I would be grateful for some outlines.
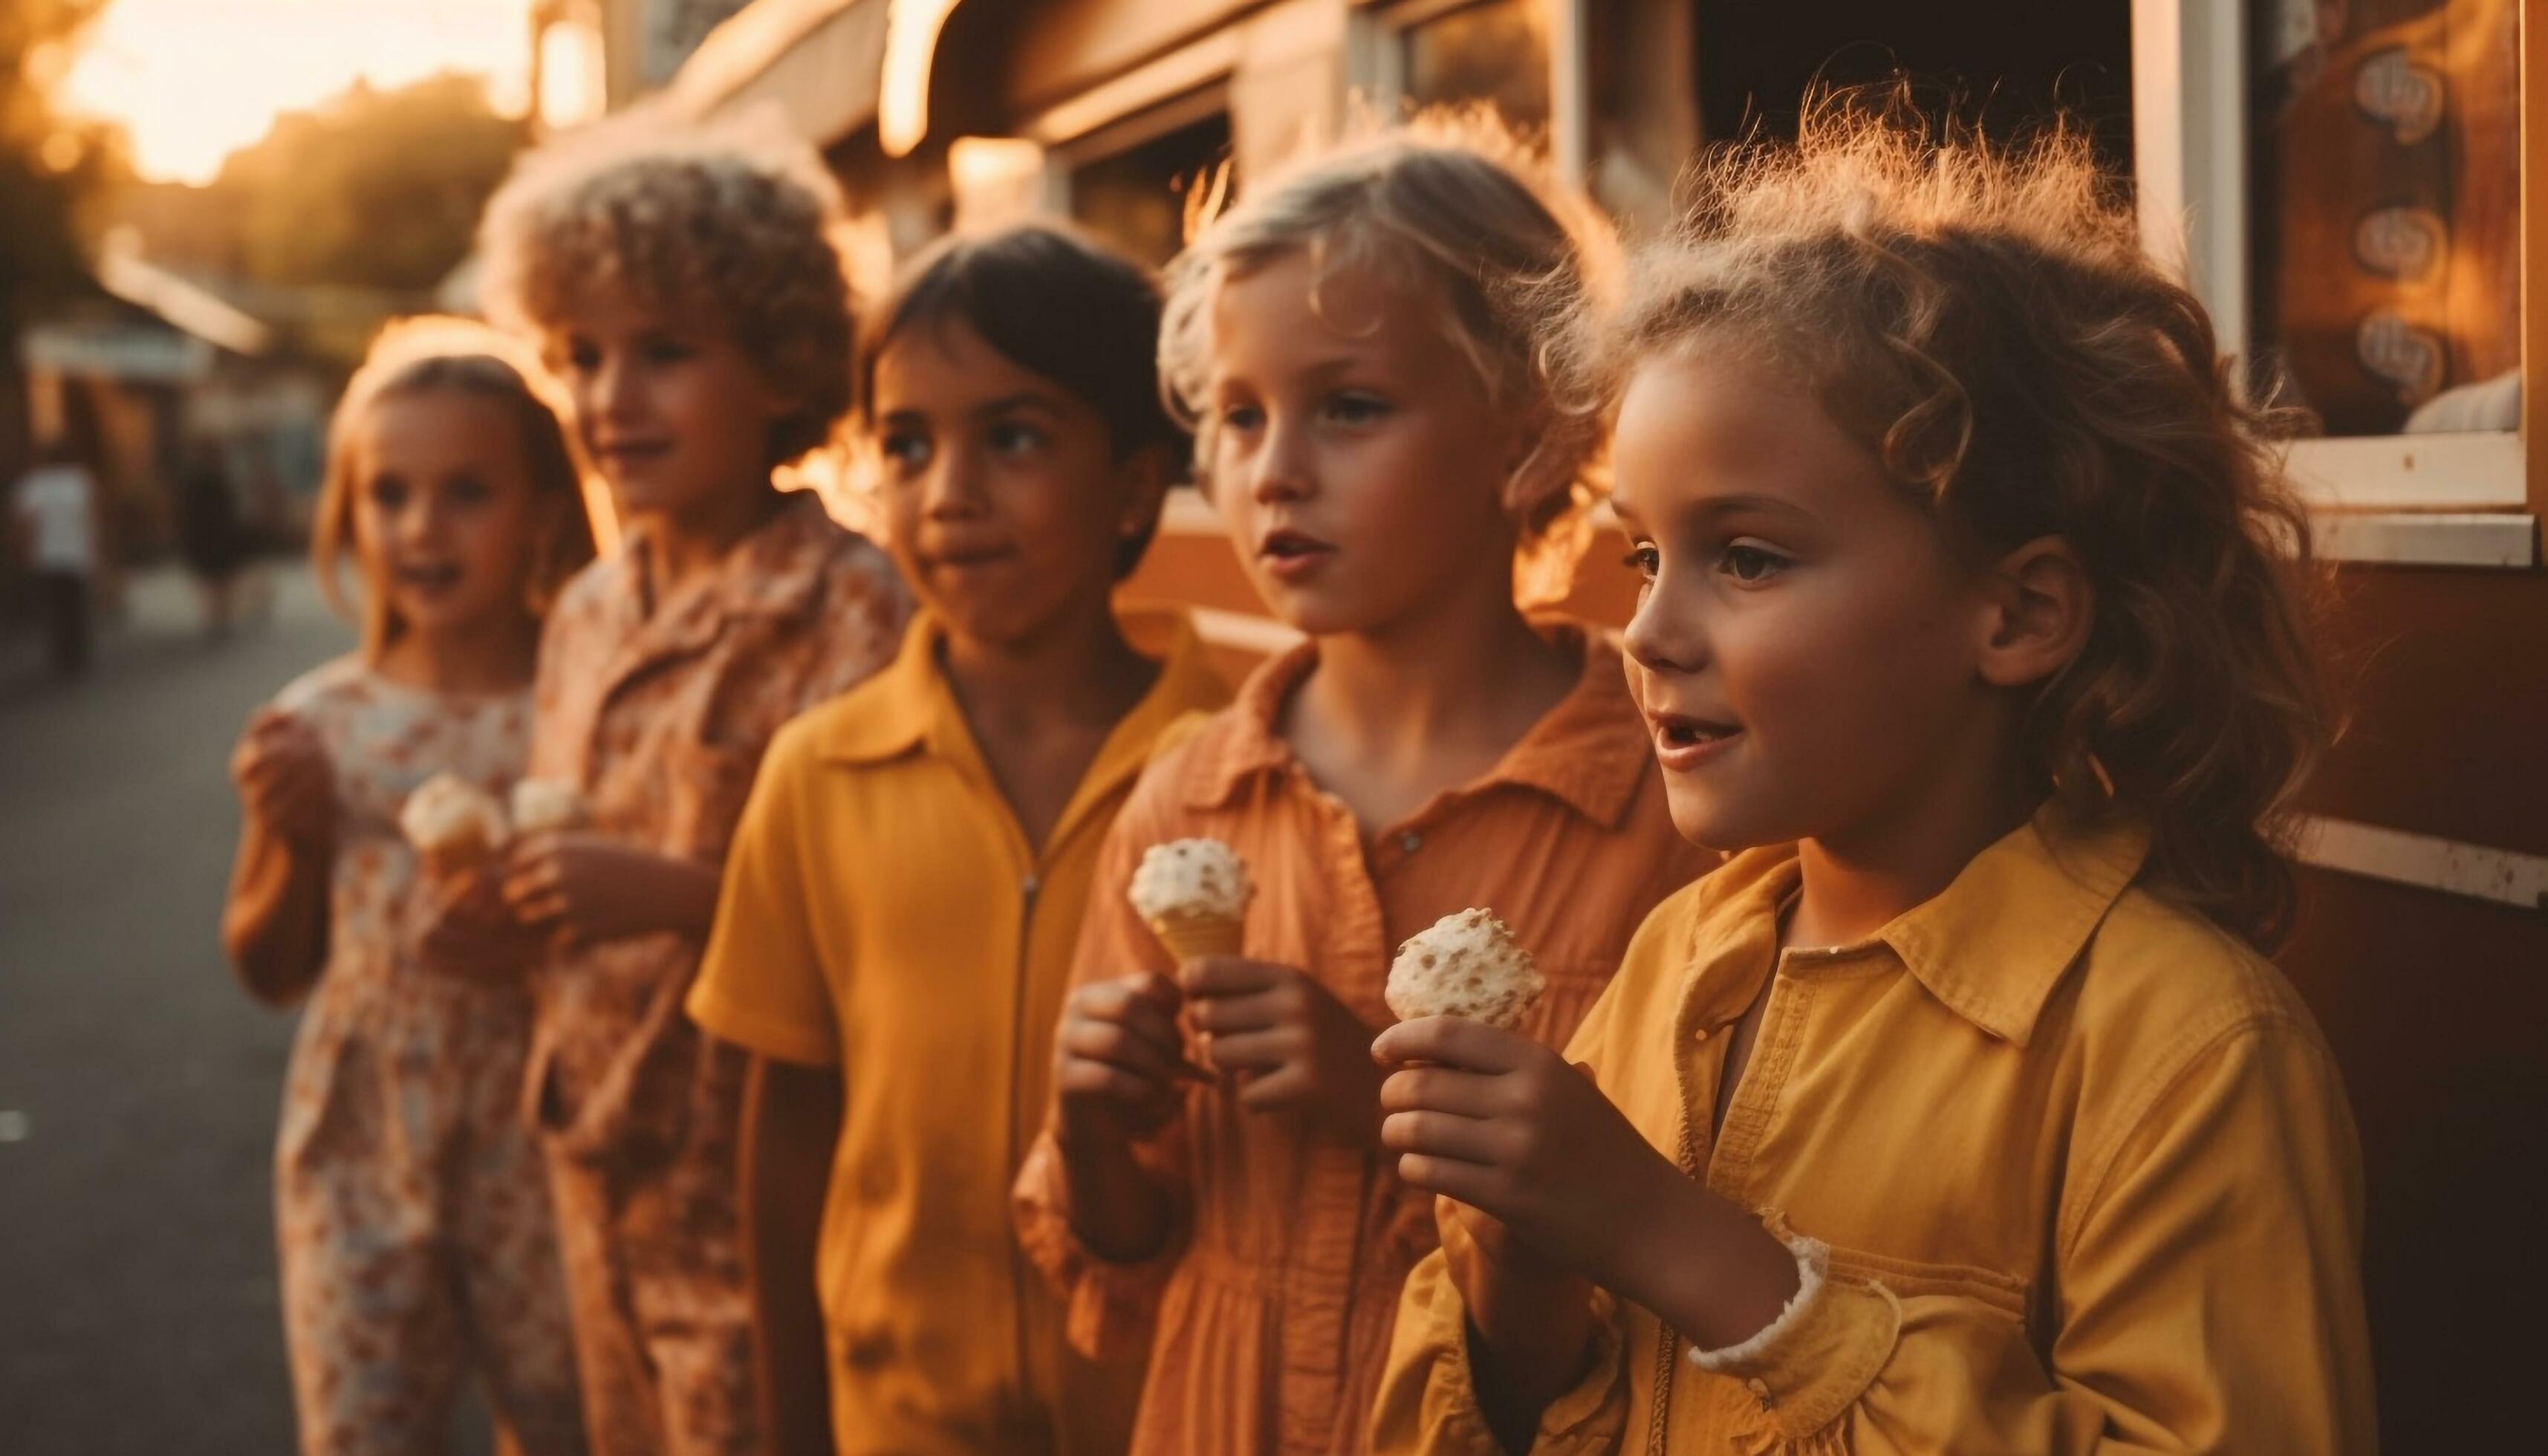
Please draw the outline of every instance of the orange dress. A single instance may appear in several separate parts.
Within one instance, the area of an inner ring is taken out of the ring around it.
[[[1349,808],[1314,783],[1273,727],[1283,704],[1317,661],[1312,643],[1260,668],[1233,704],[1152,765],[1119,818],[1101,859],[1074,968],[1074,983],[1176,967],[1123,896],[1133,868],[1150,844],[1191,835],[1220,838],[1246,859],[1257,883],[1244,928],[1249,956],[1304,968],[1376,1030],[1392,1021],[1381,996],[1395,947],[1441,916],[1476,905],[1494,909],[1534,954],[1550,984],[1527,1029],[1549,1045],[1562,1044],[1610,978],[1635,928],[1655,905],[1717,862],[1674,832],[1645,729],[1627,691],[1618,649],[1583,628],[1562,622],[1544,628],[1584,662],[1578,685],[1482,778],[1442,794],[1366,842]],[[1309,1456],[1361,1451],[1405,1276],[1438,1242],[1429,1200],[1400,1184],[1384,1151],[1314,1131],[1299,1113],[1249,1113],[1215,1088],[1191,1089],[1183,1117],[1140,1149],[1178,1214],[1163,1251],[1136,1266],[1094,1257],[1070,1232],[1059,1153],[1046,1132],[1021,1171],[1015,1200],[1023,1244],[1064,1296],[1069,1337],[1092,1356],[1147,1347],[1151,1361],[1132,1447],[1135,1453]]]
[[[701,940],[666,932],[607,942],[555,955],[539,974],[528,1082],[531,1113],[544,1134],[592,1449],[601,1456],[760,1452],[749,1299],[742,1263],[735,1158],[745,1052],[699,1034],[682,1010],[701,954]],[[856,684],[892,660],[910,602],[880,550],[835,524],[808,496],[793,498],[703,577],[667,595],[654,590],[651,544],[641,535],[571,582],[547,623],[538,670],[530,773],[579,784],[599,834],[659,853],[721,865],[764,751],[785,719]]]

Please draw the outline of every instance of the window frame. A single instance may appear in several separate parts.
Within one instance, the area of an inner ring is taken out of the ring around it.
[[[2247,265],[2248,0],[2132,0],[2133,89],[2137,192],[2144,241],[2161,260],[2180,267],[2212,315],[2226,354],[2246,356],[2251,280]],[[2535,518],[2548,500],[2548,471],[2539,458],[2543,419],[2537,389],[2524,388],[2519,428],[2502,432],[2398,434],[2299,440],[2289,445],[2288,466],[2314,512],[2388,516],[2373,530],[2354,522],[2321,522],[2320,536],[2350,544],[2342,559],[2489,566],[2536,566]],[[2536,375],[2543,332],[2533,292],[2544,228],[2528,194],[2542,150],[2541,117],[2531,98],[2541,59],[2541,30],[2523,16],[2521,40],[2522,372],[2526,383]],[[2483,532],[2487,547],[2471,550],[2452,545],[2471,540],[2466,517],[2488,513],[2526,518],[2532,527],[2528,549],[2506,551],[2519,526]]]

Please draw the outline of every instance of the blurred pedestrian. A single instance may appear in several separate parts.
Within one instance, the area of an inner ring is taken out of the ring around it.
[[[83,675],[90,665],[92,637],[92,582],[98,568],[97,492],[94,477],[66,439],[56,438],[43,446],[36,464],[17,483],[13,505],[27,563],[37,582],[51,671],[65,681]]]
[[[560,360],[579,434],[624,514],[625,544],[568,586],[541,644],[532,771],[582,791],[594,829],[530,836],[513,850],[505,893],[520,915],[556,938],[542,975],[529,1091],[544,1130],[594,1450],[602,1456],[761,1456],[753,1330],[739,1223],[736,1147],[748,1053],[693,1027],[682,1009],[714,912],[722,863],[765,750],[783,720],[862,682],[893,657],[910,601],[882,551],[833,522],[812,493],[781,493],[773,474],[830,438],[850,400],[851,316],[843,261],[832,239],[842,204],[818,157],[800,142],[644,137],[631,146],[608,135],[531,158],[491,204],[483,239],[489,305]]]
[[[216,640],[226,638],[231,629],[238,580],[248,565],[252,543],[219,440],[203,437],[190,445],[178,489],[178,546],[181,559],[195,583],[202,602],[206,634]]]
[[[314,537],[314,560],[332,598],[341,556],[353,554],[361,587],[362,650],[301,677],[252,718],[231,762],[246,816],[224,926],[226,948],[250,992],[275,1005],[310,998],[294,1047],[275,1158],[285,1316],[302,1448],[310,1453],[432,1451],[446,1442],[458,1388],[474,1376],[517,1456],[580,1456],[585,1448],[567,1305],[543,1168],[518,1103],[531,1015],[525,975],[537,950],[502,912],[489,869],[428,874],[398,826],[410,792],[439,774],[500,793],[523,773],[540,614],[568,573],[592,556],[579,477],[558,418],[530,383],[537,365],[484,326],[448,320],[394,329],[351,383],[337,418]]]

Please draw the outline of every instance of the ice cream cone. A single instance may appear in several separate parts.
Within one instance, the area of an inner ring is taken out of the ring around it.
[[[1212,914],[1170,912],[1152,918],[1149,923],[1154,933],[1181,964],[1203,956],[1235,956],[1241,953],[1243,924],[1240,918]]]

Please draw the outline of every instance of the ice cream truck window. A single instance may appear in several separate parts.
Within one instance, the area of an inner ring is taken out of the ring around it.
[[[2358,559],[2519,567],[2535,561],[2522,436],[2520,20],[2518,0],[2144,0],[2135,7],[2135,130],[2139,203],[2153,247],[2184,247],[2191,281],[2262,392],[2300,410],[2307,433],[2288,458],[2327,529],[2379,533]],[[2444,530],[2478,533],[2438,556],[2385,544],[2400,531],[2436,541]]]
[[[2520,306],[2518,0],[2261,0],[2249,13],[2250,71],[2248,257],[2251,353],[2284,403],[2302,407],[2330,437],[2514,429],[2518,425]]]
[[[1488,0],[1449,8],[1429,7],[1430,13],[1406,20],[1401,31],[1403,95],[1416,106],[1477,100],[1490,101],[1507,122],[1526,129],[1545,127],[1549,119],[1550,78],[1547,61],[1546,21],[1541,6],[1526,0]]]

